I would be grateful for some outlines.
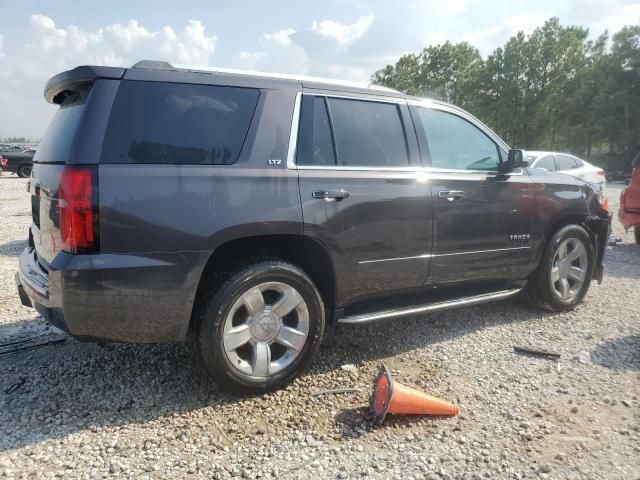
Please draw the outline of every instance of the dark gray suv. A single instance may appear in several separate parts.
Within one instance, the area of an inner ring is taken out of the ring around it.
[[[85,66],[55,76],[46,84],[45,99],[60,106],[37,152],[30,187],[33,220],[27,249],[21,255],[16,279],[22,302],[35,308],[49,321],[82,340],[104,342],[145,342],[190,341],[214,379],[226,388],[251,392],[271,390],[287,384],[310,362],[329,326],[396,318],[506,298],[522,292],[533,304],[556,311],[573,308],[584,296],[592,279],[602,280],[604,248],[611,220],[588,185],[573,178],[527,169],[522,150],[512,150],[488,128],[465,111],[442,102],[411,97],[387,89],[311,79],[174,67],[168,63],[144,61],[129,69]]]

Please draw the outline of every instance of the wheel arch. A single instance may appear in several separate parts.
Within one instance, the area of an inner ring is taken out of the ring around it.
[[[601,261],[606,247],[608,224],[608,219],[604,219],[596,216],[590,216],[587,214],[574,214],[576,213],[558,217],[555,221],[551,222],[545,232],[544,240],[536,256],[536,266],[541,261],[542,255],[553,235],[561,229],[572,224],[577,225],[585,229],[591,240],[594,249],[595,257],[595,265],[593,278],[600,282],[602,281],[603,269],[601,265]]]
[[[206,263],[200,277],[193,305],[189,329],[193,331],[194,314],[199,302],[208,287],[216,288],[217,282],[211,283],[210,280],[215,277],[215,272],[228,272],[258,258],[273,258],[288,261],[298,266],[307,273],[318,289],[325,305],[328,322],[332,322],[335,304],[336,284],[335,269],[328,250],[322,243],[308,236],[300,234],[265,234],[238,238],[228,241],[218,246],[212,253]]]

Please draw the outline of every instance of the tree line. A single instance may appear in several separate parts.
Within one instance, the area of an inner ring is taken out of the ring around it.
[[[421,53],[402,55],[394,65],[388,65],[372,74],[372,82],[399,90],[409,94],[440,99],[457,105],[471,112],[487,124],[512,146],[533,150],[550,150],[571,152],[611,170],[630,170],[630,160],[640,151],[640,24],[627,26],[610,37],[607,31],[595,39],[590,39],[586,28],[575,26],[563,27],[555,16],[528,35],[520,32],[483,59],[478,49],[466,42],[453,44],[449,42],[425,48]]]

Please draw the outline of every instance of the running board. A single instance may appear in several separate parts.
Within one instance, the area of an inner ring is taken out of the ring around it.
[[[513,288],[515,289],[502,290],[494,292],[472,296],[459,298],[452,300],[431,303],[402,308],[349,316],[339,319],[337,323],[346,324],[361,324],[386,319],[409,316],[419,314],[452,309],[485,303],[504,299],[518,294],[523,288]]]

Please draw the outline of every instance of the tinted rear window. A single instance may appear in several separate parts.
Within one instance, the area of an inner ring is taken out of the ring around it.
[[[89,90],[82,90],[84,91],[75,92],[65,99],[56,112],[44,136],[40,142],[35,156],[34,161],[39,163],[56,162],[67,162],[70,158],[71,151],[78,126],[80,123],[85,107]]]
[[[134,81],[123,81],[118,91],[111,114],[103,146],[102,163],[183,164],[229,164],[235,162],[241,150],[258,101],[259,90],[254,89],[218,86]]]
[[[326,102],[324,97],[304,95],[302,101],[302,110],[300,122],[297,155],[296,162],[300,165],[331,166],[335,166],[336,162],[330,124],[326,106]]]

